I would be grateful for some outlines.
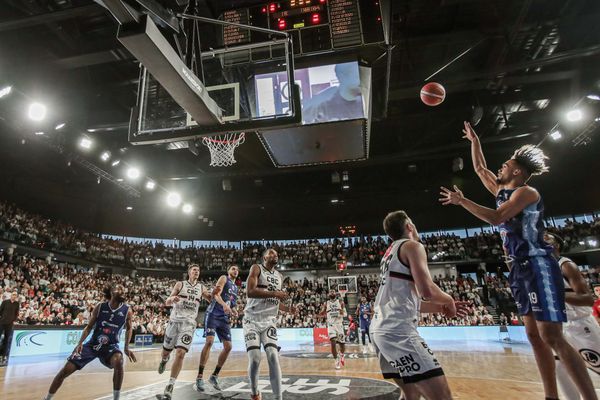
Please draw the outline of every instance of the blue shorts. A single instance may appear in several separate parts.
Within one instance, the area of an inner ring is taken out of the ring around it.
[[[207,313],[205,319],[204,333],[203,337],[208,337],[217,335],[218,338],[221,343],[225,341],[231,341],[231,329],[229,321],[227,317],[218,317],[211,314]]]
[[[103,365],[111,369],[112,369],[110,360],[114,354],[118,353],[122,354],[122,353],[117,344],[109,345],[104,345],[98,350],[94,350],[93,345],[85,343],[82,348],[81,354],[72,354],[68,359],[68,361],[74,364],[78,370],[82,369],[86,365],[95,359],[98,358]]]
[[[361,318],[360,321],[360,330],[363,331],[369,331],[370,325],[370,320],[365,320]]]
[[[561,270],[555,258],[551,256],[538,256],[514,261],[509,276],[510,287],[520,315],[525,315],[531,312],[537,321],[563,322],[567,321],[565,306],[564,283]]]

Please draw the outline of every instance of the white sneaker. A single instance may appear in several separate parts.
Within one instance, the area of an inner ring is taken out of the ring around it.
[[[335,361],[335,369],[338,370],[341,368],[340,361],[339,357],[337,357]]]

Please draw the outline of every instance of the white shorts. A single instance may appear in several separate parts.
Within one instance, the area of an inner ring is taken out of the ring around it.
[[[165,331],[163,347],[165,350],[170,351],[176,348],[183,348],[186,352],[190,349],[193,339],[194,333],[196,326],[196,322],[186,321],[177,322],[169,321]]]
[[[600,375],[600,327],[592,315],[584,318],[568,322],[563,325],[563,333],[566,339],[579,353],[585,362],[587,367]]]
[[[406,384],[415,383],[438,376],[444,375],[441,365],[435,357],[433,352],[419,335],[415,328],[402,333],[398,332],[391,333],[383,332],[371,332],[371,337],[379,360],[382,373],[385,379],[401,379]]]
[[[262,345],[265,350],[268,347],[273,347],[279,350],[277,338],[277,331],[276,320],[257,322],[252,321],[244,317],[243,322],[243,332],[247,351],[256,349],[260,350],[260,346]]]
[[[345,343],[345,336],[344,328],[342,323],[332,325],[328,325],[327,330],[328,328],[328,335],[330,339],[331,340],[336,339],[334,340],[341,344]]]

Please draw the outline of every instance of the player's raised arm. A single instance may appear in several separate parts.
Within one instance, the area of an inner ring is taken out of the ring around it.
[[[487,168],[485,157],[484,157],[480,141],[477,135],[469,122],[465,121],[463,130],[464,138],[468,139],[471,143],[471,154],[473,166],[475,171],[488,191],[490,191],[494,196],[497,195],[499,189],[495,174]]]
[[[247,281],[246,289],[246,293],[248,298],[277,298],[284,301],[287,297],[287,292],[278,290],[270,291],[265,288],[258,288],[258,278],[261,272],[259,264],[254,264],[251,268]]]

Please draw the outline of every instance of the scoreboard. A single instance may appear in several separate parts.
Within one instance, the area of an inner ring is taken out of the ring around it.
[[[255,6],[239,9],[225,11],[220,18],[225,21],[281,31],[286,31],[292,35],[294,44],[294,55],[306,55],[319,52],[383,42],[384,38],[381,13],[380,0],[286,0],[284,1],[274,1]],[[225,26],[223,30],[223,45],[227,47],[268,40],[268,34],[252,31],[234,26]]]

